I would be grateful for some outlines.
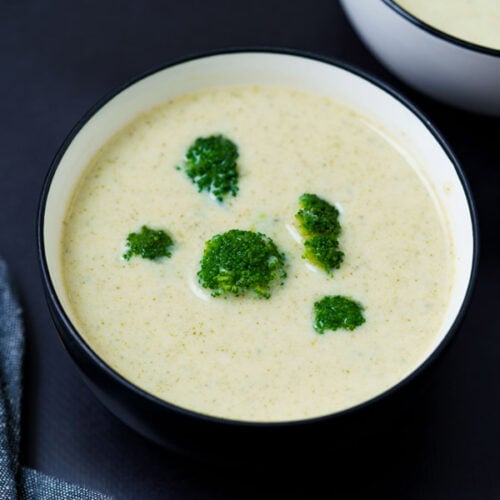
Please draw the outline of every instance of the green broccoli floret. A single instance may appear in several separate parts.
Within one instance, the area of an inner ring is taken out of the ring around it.
[[[344,257],[344,253],[338,249],[339,243],[336,237],[329,235],[316,235],[308,239],[304,242],[305,250],[304,257],[306,258],[319,267],[323,268],[325,271],[330,272],[334,269],[338,269],[343,261]]]
[[[214,297],[230,294],[237,296],[253,291],[256,295],[268,299],[271,294],[271,286],[281,279],[281,285],[286,277],[284,254],[279,251],[272,239],[261,233],[235,229],[216,235],[206,242],[198,277],[200,285],[211,290]]]
[[[343,261],[344,257],[344,253],[339,249],[339,243],[338,239],[341,232],[341,227],[339,221],[339,212],[337,208],[316,195],[305,193],[299,199],[300,209],[296,215],[301,232],[305,238],[304,244],[305,248],[304,258],[306,258],[329,273],[334,269],[338,269]]]
[[[144,225],[141,228],[140,232],[131,233],[127,236],[126,243],[127,250],[123,257],[124,259],[129,260],[132,256],[137,255],[146,259],[155,260],[164,257],[170,257],[173,244],[172,238],[163,230],[154,230]]]
[[[365,322],[363,314],[363,305],[346,297],[337,295],[338,296],[326,296],[314,303],[315,319],[314,324],[314,328],[318,333],[323,334],[325,330],[336,330],[341,328],[351,331]]]
[[[184,167],[187,175],[198,187],[199,192],[206,191],[212,194],[218,201],[222,202],[225,196],[231,194],[235,197],[238,190],[238,177],[237,160],[239,155],[237,146],[229,139],[221,135],[213,135],[213,136],[197,138],[189,148],[185,156],[184,163]]]
[[[300,227],[303,233],[306,237],[312,235],[323,235],[327,234],[337,238],[341,232],[340,224],[338,220],[339,212],[337,208],[314,194],[303,194],[299,199],[300,209],[296,215],[300,223]]]

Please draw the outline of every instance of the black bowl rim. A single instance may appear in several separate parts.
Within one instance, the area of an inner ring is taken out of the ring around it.
[[[228,426],[258,428],[299,427],[346,417],[384,400],[408,384],[431,364],[449,343],[463,318],[470,301],[477,275],[479,248],[479,235],[477,214],[468,182],[456,158],[439,132],[419,110],[397,91],[378,79],[350,65],[322,55],[294,49],[273,47],[235,47],[201,52],[174,59],[130,79],[104,96],[82,116],[70,132],[55,155],[44,181],[40,198],[36,223],[37,253],[47,297],[50,301],[67,331],[85,353],[96,365],[119,383],[137,395],[172,412],[180,414],[187,418],[198,419],[210,423]],[[94,352],[71,322],[59,300],[50,276],[45,253],[44,236],[44,217],[47,199],[53,177],[62,158],[70,144],[81,129],[100,109],[119,93],[143,79],[165,69],[195,60],[217,56],[244,53],[255,53],[293,56],[331,65],[360,77],[392,96],[413,113],[424,124],[447,155],[455,169],[465,194],[471,216],[473,237],[473,254],[471,271],[465,296],[454,322],[439,344],[423,362],[398,383],[374,397],[357,405],[332,413],[306,419],[278,421],[252,421],[232,419],[204,414],[178,406],[154,396],[132,383],[112,368]]]
[[[457,45],[475,52],[478,52],[492,56],[500,57],[500,49],[497,49],[485,46],[459,38],[434,27],[412,14],[394,0],[382,0],[387,6],[408,21],[430,34],[453,44]]]

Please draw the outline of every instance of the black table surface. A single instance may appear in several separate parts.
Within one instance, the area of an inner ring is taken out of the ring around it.
[[[92,487],[121,499],[299,497],[305,496],[328,497],[338,493],[347,498],[466,499],[500,499],[500,338],[498,325],[500,269],[499,256],[500,120],[458,111],[428,99],[403,84],[386,71],[357,38],[336,0],[275,0],[244,2],[224,0],[71,1],[0,0],[0,128],[0,253],[8,261],[22,301],[27,339],[22,436],[22,463],[65,480]],[[35,220],[39,194],[52,157],[73,125],[98,98],[134,75],[172,59],[198,52],[236,46],[287,47],[310,51],[352,64],[385,80],[416,104],[441,131],[460,161],[471,186],[479,214],[482,246],[477,287],[465,320],[442,362],[439,376],[414,410],[414,423],[405,434],[387,440],[371,461],[342,467],[333,442],[309,461],[327,464],[316,474],[311,470],[265,482],[260,474],[192,463],[163,450],[134,433],[101,406],[83,382],[77,370],[57,339],[44,298],[35,248]]]

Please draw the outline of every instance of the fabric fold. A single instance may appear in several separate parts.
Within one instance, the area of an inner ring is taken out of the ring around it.
[[[19,462],[21,418],[22,378],[22,367],[24,351],[24,333],[20,307],[11,287],[6,263],[0,257],[0,500],[13,500],[17,499],[38,500],[107,500],[111,497],[53,478],[29,468],[20,467]]]

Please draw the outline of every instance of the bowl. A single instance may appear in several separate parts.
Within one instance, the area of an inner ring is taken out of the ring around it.
[[[62,342],[94,393],[109,410],[135,430],[163,446],[197,457],[211,459],[215,456],[233,462],[238,458],[245,460],[256,456],[270,458],[276,456],[295,457],[319,446],[328,434],[338,447],[344,442],[351,447],[354,436],[361,436],[379,429],[412,403],[414,390],[422,386],[432,364],[453,336],[468,304],[477,268],[477,222],[470,192],[459,165],[440,135],[422,114],[397,93],[378,81],[342,64],[314,55],[283,50],[229,50],[223,52],[206,54],[172,62],[130,81],[103,99],[86,114],[71,132],[54,158],[42,190],[37,224],[38,252],[49,309]],[[420,161],[423,175],[432,180],[436,195],[448,215],[455,255],[456,277],[444,322],[432,351],[410,375],[377,397],[351,408],[321,417],[285,422],[252,422],[213,417],[178,407],[147,393],[124,378],[104,362],[84,340],[71,321],[63,283],[60,249],[64,215],[74,187],[92,156],[109,138],[140,113],[183,93],[218,86],[244,84],[280,85],[332,97],[381,125]]]
[[[432,27],[405,10],[392,0],[340,0],[343,8],[356,31],[367,46],[386,67],[410,86],[438,100],[469,111],[498,116],[500,115],[500,50],[481,46],[457,38]]]

